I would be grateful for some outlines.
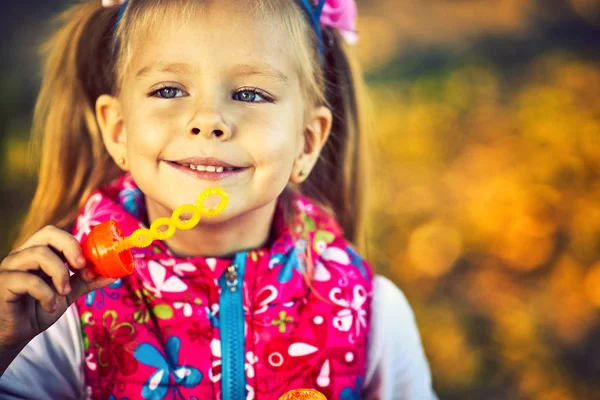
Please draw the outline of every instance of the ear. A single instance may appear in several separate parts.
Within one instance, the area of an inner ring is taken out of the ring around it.
[[[312,110],[307,123],[305,127],[303,136],[300,138],[298,147],[299,151],[294,163],[290,181],[295,184],[303,182],[308,176],[314,167],[329,136],[332,125],[332,113],[330,109],[324,106],[319,106]]]
[[[124,171],[128,170],[126,154],[126,135],[123,124],[120,101],[115,97],[108,95],[101,95],[96,101],[96,118],[102,135],[103,141],[108,152],[119,167]]]

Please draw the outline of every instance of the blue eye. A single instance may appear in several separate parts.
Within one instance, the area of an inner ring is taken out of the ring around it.
[[[233,95],[233,99],[238,101],[247,102],[257,103],[268,102],[273,102],[264,92],[256,88],[252,89],[244,89],[237,92]]]
[[[184,92],[180,89],[173,87],[164,87],[162,88],[157,90],[151,93],[151,96],[156,97],[167,99],[169,99],[186,96],[186,93]]]

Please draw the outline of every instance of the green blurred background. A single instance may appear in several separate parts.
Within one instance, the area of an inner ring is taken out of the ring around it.
[[[361,38],[358,47],[369,85],[369,94],[374,110],[372,146],[375,158],[368,234],[369,248],[367,255],[379,272],[390,277],[402,288],[414,308],[433,373],[435,387],[441,399],[600,399],[600,0],[359,0]],[[35,162],[27,155],[30,120],[39,80],[38,44],[45,38],[50,17],[67,5],[63,0],[25,1],[2,4],[0,62],[0,218],[0,254],[8,253],[19,222],[31,198],[35,182]]]

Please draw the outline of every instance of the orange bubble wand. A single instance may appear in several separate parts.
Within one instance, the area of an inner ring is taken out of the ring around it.
[[[188,230],[196,226],[203,217],[213,217],[222,213],[228,204],[228,194],[220,188],[211,188],[202,192],[198,197],[195,205],[187,204],[179,207],[175,210],[170,218],[159,218],[154,221],[149,228],[139,228],[129,236],[125,237],[119,225],[114,220],[110,220],[93,227],[90,233],[82,244],[84,256],[93,264],[95,272],[99,275],[111,278],[119,278],[133,273],[134,263],[130,248],[144,248],[150,246],[154,240],[166,240],[173,236],[177,229]],[[222,199],[216,206],[206,209],[203,203],[210,197],[217,195]],[[184,220],[180,217],[185,214],[191,214],[189,218]]]

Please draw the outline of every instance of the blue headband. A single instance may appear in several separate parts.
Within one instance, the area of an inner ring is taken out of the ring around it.
[[[318,2],[315,6],[311,4],[310,0],[301,0],[301,3],[315,31],[317,38],[319,53],[322,57],[323,53],[323,42],[322,31],[320,23],[320,19],[323,11],[324,5],[326,0],[318,0]],[[120,7],[115,24],[115,28],[119,24],[122,18],[126,8],[130,0],[125,0]]]

